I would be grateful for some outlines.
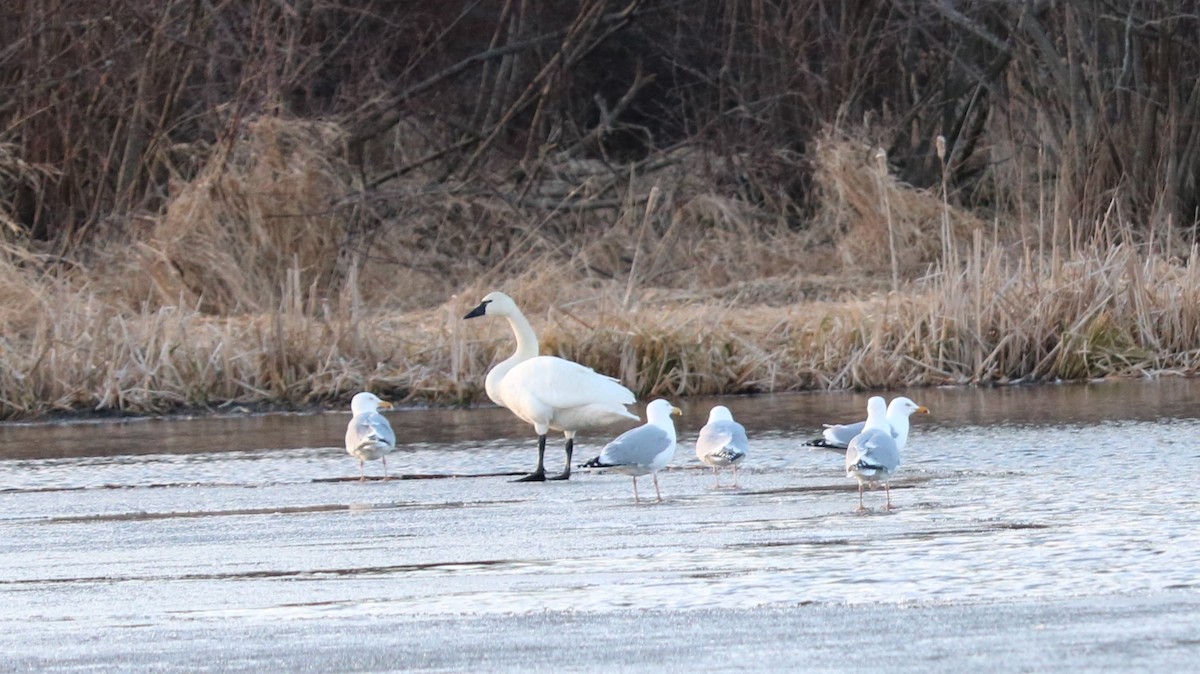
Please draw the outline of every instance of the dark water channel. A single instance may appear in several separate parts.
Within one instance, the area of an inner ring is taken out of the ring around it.
[[[566,483],[514,484],[493,474],[528,470],[534,458],[531,431],[499,409],[401,410],[388,415],[407,448],[388,461],[394,474],[458,478],[356,482],[357,464],[339,448],[348,413],[0,425],[0,670],[288,671],[515,670],[613,671],[626,668],[703,671],[808,667],[831,670],[878,665],[893,671],[951,670],[968,662],[978,669],[1160,668],[1200,662],[1200,441],[1200,381],[1166,380],[1000,389],[935,389],[908,393],[934,412],[915,421],[891,512],[855,513],[855,487],[843,474],[840,455],[800,447],[826,422],[858,419],[866,395],[811,394],[685,400],[678,453],[661,480],[665,503],[635,506],[627,476],[581,472]],[[752,445],[739,490],[716,490],[693,454],[695,435],[715,402],[728,405],[749,431]],[[593,457],[606,438],[597,433],[582,439],[576,460]],[[560,437],[547,454],[552,470],[562,462]],[[866,649],[882,647],[901,658],[874,659]],[[868,505],[881,505],[883,493],[868,493]]]

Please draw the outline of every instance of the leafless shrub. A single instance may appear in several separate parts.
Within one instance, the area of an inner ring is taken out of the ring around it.
[[[931,3],[914,0],[659,3],[646,0],[426,3],[349,0],[322,3],[17,0],[0,4],[0,294],[4,299],[0,415],[84,407],[141,411],[231,401],[322,401],[370,384],[431,401],[477,397],[480,373],[508,338],[500,325],[465,333],[457,320],[465,303],[498,286],[512,291],[542,327],[545,346],[620,374],[642,391],[679,393],[960,382],[1194,370],[1194,241],[1200,207],[1196,168],[1200,163],[1200,14],[1183,2]]]

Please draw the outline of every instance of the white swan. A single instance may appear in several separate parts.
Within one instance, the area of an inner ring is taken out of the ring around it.
[[[730,466],[733,472],[733,487],[738,487],[738,465],[748,453],[748,440],[744,427],[734,420],[729,409],[718,404],[711,409],[706,425],[702,428],[696,442],[696,453],[699,460],[713,468],[717,488],[720,488],[719,471],[721,467]]]
[[[845,463],[847,477],[857,479],[859,489],[859,512],[865,510],[863,503],[863,489],[865,484],[883,483],[887,494],[887,510],[892,508],[890,497],[890,478],[899,467],[901,458],[899,448],[886,418],[887,412],[883,397],[875,396],[868,400],[868,416],[862,432],[852,438],[846,450]]]
[[[910,416],[915,413],[930,414],[928,407],[919,405],[906,397],[896,397],[887,406],[886,421],[900,451],[905,448],[910,427]],[[822,438],[813,439],[803,444],[807,446],[843,450],[847,447],[851,439],[863,431],[866,422],[858,422],[851,424],[825,424]]]
[[[503,292],[492,292],[485,296],[480,304],[464,317],[468,319],[483,316],[501,316],[508,320],[517,342],[514,354],[493,367],[486,376],[485,387],[488,397],[534,427],[539,437],[537,468],[519,481],[567,480],[570,475],[574,438],[577,431],[605,425],[626,419],[640,420],[625,407],[635,402],[635,395],[617,380],[574,362],[553,356],[540,356],[536,334],[513,300]],[[566,466],[561,474],[547,478],[543,466],[546,436],[550,429],[562,431],[566,438]]]
[[[393,405],[368,392],[360,392],[353,397],[351,404],[352,420],[349,422],[345,437],[346,451],[360,461],[360,480],[365,480],[364,461],[381,459],[383,463],[384,481],[388,479],[386,455],[394,449],[396,438],[388,420],[377,412],[378,408],[391,409]]]
[[[633,477],[633,486],[636,503],[640,502],[637,490],[637,477],[652,473],[658,502],[662,501],[657,480],[657,472],[666,466],[673,457],[676,445],[676,432],[670,415],[681,414],[681,410],[661,398],[648,404],[646,410],[647,423],[622,434],[604,447],[600,455],[583,465],[589,467],[609,468]]]

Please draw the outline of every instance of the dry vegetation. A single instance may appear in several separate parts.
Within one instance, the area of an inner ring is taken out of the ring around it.
[[[1195,372],[1200,363],[1200,264],[1194,239],[1200,211],[1200,15],[1183,2],[954,3],[707,0],[686,5],[645,0],[528,3],[246,2],[15,0],[0,9],[0,403],[0,417],[89,410],[139,413],[231,404],[297,406],[344,400],[361,388],[433,403],[479,400],[485,368],[511,344],[506,325],[460,321],[486,291],[500,287],[518,299],[550,351],[618,376],[643,396],[1018,381]]]

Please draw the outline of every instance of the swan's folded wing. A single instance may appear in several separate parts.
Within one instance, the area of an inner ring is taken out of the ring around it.
[[[603,375],[575,362],[551,356],[539,356],[520,363],[507,373],[501,383],[501,387],[518,387],[536,396],[543,403],[558,410],[589,405],[623,406],[633,404],[636,399],[633,393],[616,379]]]

